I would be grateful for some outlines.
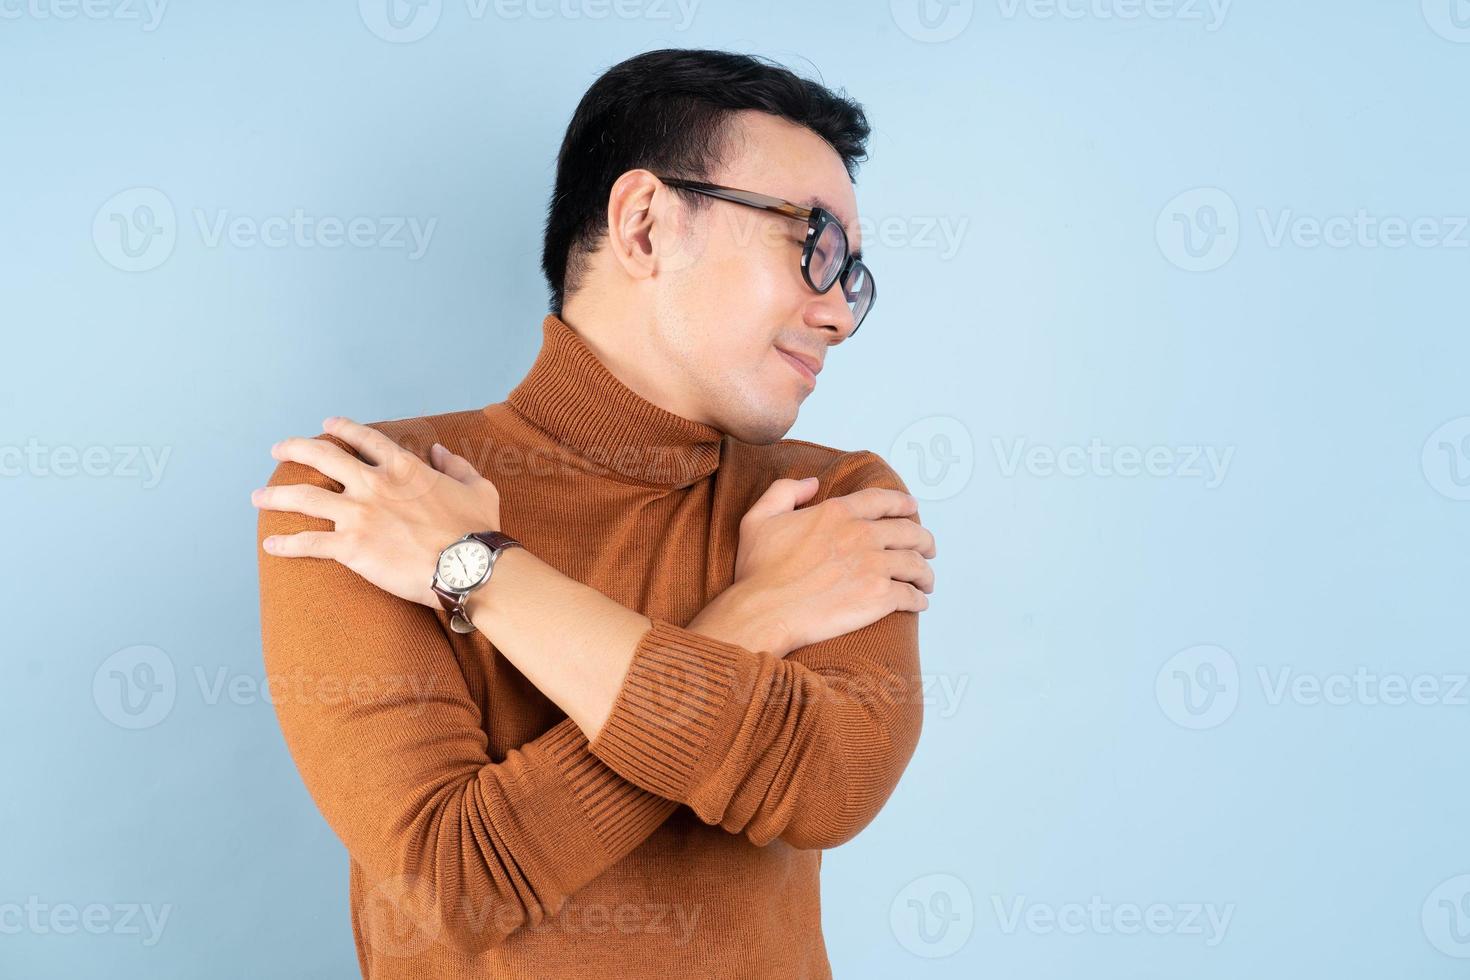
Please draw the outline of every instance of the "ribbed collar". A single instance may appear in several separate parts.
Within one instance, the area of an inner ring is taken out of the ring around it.
[[[527,375],[507,394],[506,403],[555,441],[572,461],[587,464],[589,470],[651,485],[673,488],[691,485],[712,473],[719,466],[723,433],[715,427],[676,415],[646,400],[618,379],[577,333],[554,313],[547,313],[542,325],[543,343]]]

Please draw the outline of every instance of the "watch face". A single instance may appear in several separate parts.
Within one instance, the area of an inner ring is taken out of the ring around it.
[[[477,540],[459,541],[442,552],[437,568],[438,576],[442,584],[451,590],[462,591],[480,583],[489,567],[490,551],[485,544]]]

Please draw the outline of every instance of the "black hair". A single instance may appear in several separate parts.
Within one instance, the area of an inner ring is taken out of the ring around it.
[[[805,127],[822,137],[840,156],[851,180],[859,163],[867,158],[868,121],[860,104],[767,58],[708,49],[660,49],[639,54],[606,70],[585,93],[572,116],[558,154],[555,186],[547,211],[541,266],[551,292],[550,311],[560,316],[565,297],[577,289],[585,272],[585,261],[606,232],[606,209],[612,186],[626,171],[643,168],[664,176],[707,180],[723,158],[730,115],[741,110],[762,110]],[[691,208],[707,207],[709,198],[684,194]]]

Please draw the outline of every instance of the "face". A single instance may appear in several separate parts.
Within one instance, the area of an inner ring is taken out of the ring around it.
[[[664,376],[682,387],[678,402],[735,438],[755,445],[776,442],[794,425],[800,405],[814,390],[815,380],[796,360],[825,361],[830,347],[850,336],[854,325],[839,282],[821,296],[808,286],[799,267],[807,226],[805,221],[727,201],[704,198],[705,207],[694,214],[667,188],[660,191],[651,236],[658,271],[646,280],[659,355],[671,373]],[[708,182],[777,197],[808,208],[818,203],[834,214],[846,232],[851,253],[861,250],[855,194],[840,156],[814,132],[766,113],[751,111],[735,116],[728,163],[710,175]]]

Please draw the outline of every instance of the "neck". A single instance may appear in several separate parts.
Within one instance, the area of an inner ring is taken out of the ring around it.
[[[606,361],[581,334],[553,313],[542,318],[542,345],[527,375],[510,391],[505,402],[555,442],[584,460],[594,470],[611,469],[623,477],[666,488],[687,486],[713,473],[721,458],[723,434],[718,428],[681,415],[651,400],[614,372],[614,365]],[[625,341],[609,345],[612,358],[628,349]],[[634,378],[639,372],[626,372],[628,358],[623,358],[624,373]]]
[[[648,402],[683,418],[709,425],[715,424],[690,390],[678,382],[682,375],[657,328],[655,317],[647,311],[596,303],[579,296],[576,300],[565,302],[560,318],[587,346],[619,381]]]

